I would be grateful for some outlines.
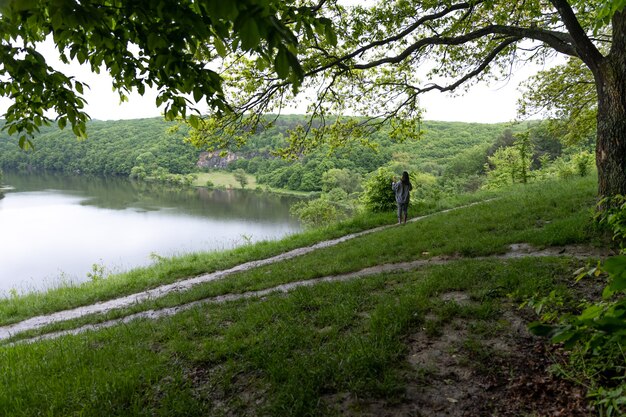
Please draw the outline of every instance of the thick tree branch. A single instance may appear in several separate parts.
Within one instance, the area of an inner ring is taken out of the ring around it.
[[[557,10],[568,31],[571,36],[574,45],[578,53],[577,55],[595,72],[595,67],[596,69],[604,57],[591,41],[584,30],[581,26],[576,16],[567,0],[549,0]]]
[[[542,41],[546,43],[556,50],[567,55],[577,56],[576,51],[567,41],[569,37],[565,34],[559,32],[528,28],[497,25],[491,25],[457,37],[432,37],[422,38],[408,47],[398,55],[391,57],[387,57],[367,63],[353,65],[352,67],[356,69],[367,69],[372,68],[389,63],[398,63],[403,61],[424,47],[438,45],[461,45],[486,36],[497,34],[511,36],[519,40],[526,38]],[[338,60],[342,60],[347,57],[343,57]]]
[[[305,76],[313,75],[326,70],[362,54],[371,49],[381,46],[387,45],[402,39],[410,34],[424,24],[430,21],[434,21],[438,19],[442,18],[451,13],[458,10],[471,9],[484,0],[479,0],[472,3],[461,3],[453,5],[439,12],[424,16],[419,19],[398,34],[386,38],[363,46],[348,54],[338,58],[330,63],[315,69],[306,74]]]
[[[448,91],[452,91],[470,79],[478,75],[485,70],[488,65],[505,49],[512,44],[520,40],[520,38],[511,38],[504,41],[491,51],[480,64],[475,69],[448,86],[441,86],[434,84],[428,87],[421,89],[418,93],[422,93],[433,90],[438,90],[442,92]]]

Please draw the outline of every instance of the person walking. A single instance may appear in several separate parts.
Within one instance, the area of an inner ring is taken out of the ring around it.
[[[397,205],[398,224],[401,224],[403,219],[404,224],[406,224],[408,215],[408,206],[410,199],[410,192],[412,189],[412,185],[410,181],[408,172],[404,171],[400,180],[396,182],[392,179],[392,188],[394,192]]]

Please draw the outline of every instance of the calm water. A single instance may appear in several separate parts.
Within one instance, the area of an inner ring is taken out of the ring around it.
[[[108,271],[119,272],[154,262],[150,255],[169,256],[191,252],[231,248],[252,241],[276,239],[300,230],[300,226],[289,214],[289,206],[295,201],[293,197],[265,195],[237,190],[216,190],[196,189],[174,190],[160,185],[133,183],[123,179],[109,179],[5,173],[3,183],[12,187],[0,201],[0,295],[6,295],[7,291],[14,288],[20,291],[41,290],[65,281],[81,282],[87,280],[93,264],[104,265]]]

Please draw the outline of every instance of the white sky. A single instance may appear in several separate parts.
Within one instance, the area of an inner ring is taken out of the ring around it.
[[[512,121],[516,115],[516,102],[520,95],[518,84],[542,68],[534,66],[517,69],[509,82],[497,82],[490,85],[480,84],[473,87],[465,94],[455,95],[433,91],[421,96],[420,103],[425,110],[424,119],[431,120],[494,123]],[[160,116],[163,109],[155,106],[156,91],[147,89],[145,95],[141,96],[135,92],[130,95],[128,102],[120,103],[118,94],[112,90],[111,79],[104,73],[92,74],[88,66],[75,63],[68,66],[59,61],[51,43],[47,41],[40,50],[51,66],[88,84],[90,88],[85,90],[84,96],[87,101],[86,110],[92,119],[105,120],[134,119]],[[0,102],[0,110],[3,114],[8,105],[7,99]],[[284,109],[283,114],[304,112],[297,109]]]
[[[528,68],[517,75],[507,82],[497,82],[490,85],[480,84],[473,87],[466,93],[461,95],[455,95],[433,91],[421,96],[420,103],[425,110],[424,119],[431,120],[473,122],[488,123],[507,122],[513,120],[516,115],[516,104],[520,94],[518,89],[519,83],[536,72],[539,68]],[[110,79],[105,75],[91,74],[88,69],[76,65],[71,70],[73,75],[90,85],[90,89],[85,92],[87,102],[86,111],[93,119],[110,120],[142,118],[160,116],[162,108],[157,108],[155,104],[156,91],[147,90],[145,95],[141,96],[137,93],[131,94],[128,102],[120,103],[118,94],[113,92]],[[288,109],[284,114],[302,112],[297,109]]]

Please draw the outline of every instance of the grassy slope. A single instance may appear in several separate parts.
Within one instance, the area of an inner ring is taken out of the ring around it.
[[[210,180],[215,187],[236,188],[241,188],[240,184],[234,177],[233,173],[224,171],[214,171],[207,173],[198,173],[193,185],[202,187],[206,186],[207,181]],[[251,175],[247,175],[248,183],[246,186],[247,189],[255,189],[257,185],[255,177]]]
[[[241,188],[240,184],[234,177],[233,173],[228,171],[223,171],[216,170],[206,173],[196,173],[197,177],[192,184],[197,187],[206,187],[207,181],[211,181],[214,187],[219,188],[219,187],[239,189]],[[257,184],[255,176],[247,174],[248,183],[245,188],[248,190],[254,190],[261,186],[264,190],[276,193],[304,196],[309,196],[315,193],[283,189],[279,189],[270,187],[264,184]]]
[[[0,415],[140,415],[327,415],[335,412],[328,396],[348,392],[359,398],[383,398],[401,400],[404,391],[408,334],[423,331],[435,333],[443,326],[461,318],[475,320],[471,336],[481,350],[480,337],[496,332],[507,293],[519,300],[537,292],[546,293],[555,288],[568,296],[570,289],[564,284],[581,262],[566,259],[545,258],[502,261],[463,260],[401,274],[384,274],[354,282],[327,284],[296,290],[288,296],[272,295],[260,300],[237,301],[223,305],[208,305],[157,321],[139,321],[102,331],[40,343],[0,348]],[[431,217],[404,227],[396,227],[292,260],[241,273],[224,281],[203,285],[186,294],[168,297],[157,304],[168,305],[218,294],[264,288],[286,282],[351,271],[376,264],[422,258],[440,254],[472,256],[504,252],[509,243],[528,242],[538,246],[593,242],[598,240],[590,223],[588,210],[594,203],[594,181],[590,180],[530,186],[487,203]],[[232,252],[240,261],[342,233],[337,229],[293,238],[274,247],[268,244]],[[466,292],[477,302],[469,306],[441,302],[436,297],[451,290]],[[220,268],[232,262],[229,256],[213,255],[212,262],[191,259],[187,270]],[[183,275],[172,262],[167,268],[174,275]],[[20,311],[20,300],[13,300],[12,307]],[[360,228],[355,223],[342,231]],[[27,317],[33,310],[23,310]],[[196,260],[203,266],[192,266]]]

